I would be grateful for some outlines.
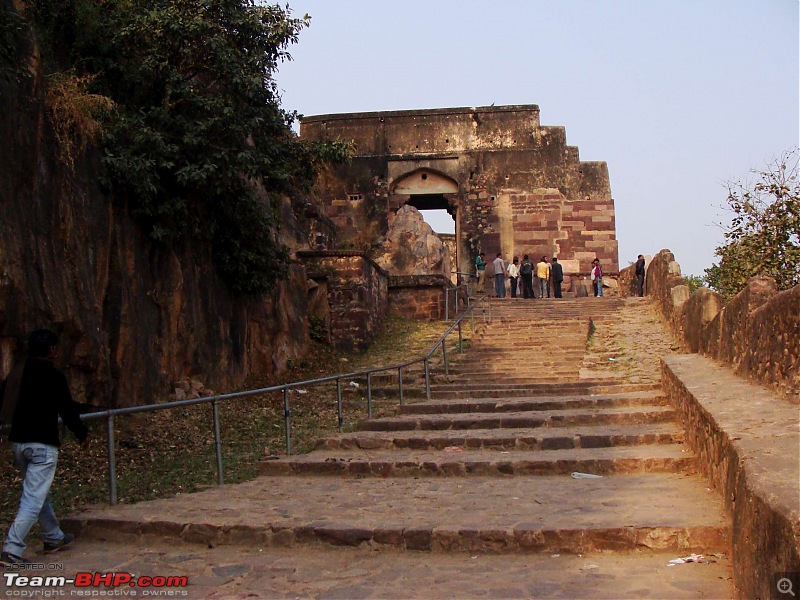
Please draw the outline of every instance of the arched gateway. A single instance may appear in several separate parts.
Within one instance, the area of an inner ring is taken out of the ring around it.
[[[421,209],[446,208],[456,221],[457,264],[460,271],[471,271],[473,256],[480,250],[491,256],[501,251],[504,255],[558,256],[568,279],[585,279],[593,259],[598,256],[607,274],[616,274],[619,268],[614,211],[606,162],[580,162],[577,148],[567,145],[564,127],[540,126],[538,106],[530,105],[342,114],[305,117],[301,122],[301,137],[311,140],[335,139],[355,141],[356,152],[352,162],[325,176],[318,188],[341,241],[364,233],[366,225],[377,223],[376,238],[386,233],[395,212],[406,203]]]

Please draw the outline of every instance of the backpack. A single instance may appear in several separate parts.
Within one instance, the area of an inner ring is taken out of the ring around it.
[[[521,274],[528,275],[532,274],[533,270],[533,266],[532,263],[526,261],[522,263],[521,270]]]

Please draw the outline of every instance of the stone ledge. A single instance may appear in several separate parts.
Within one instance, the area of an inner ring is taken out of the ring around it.
[[[431,274],[425,275],[414,275],[398,276],[392,275],[389,279],[389,288],[410,287],[454,287],[450,279],[443,275]]]
[[[686,435],[686,442],[698,456],[698,466],[722,494],[733,521],[732,556],[734,579],[738,594],[744,598],[771,598],[770,579],[777,572],[800,571],[800,436],[797,407],[764,388],[745,382],[725,368],[697,355],[679,355],[662,358],[662,382],[666,395],[677,407]]]

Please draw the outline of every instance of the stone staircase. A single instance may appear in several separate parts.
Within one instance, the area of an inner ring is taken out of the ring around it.
[[[356,431],[322,438],[313,453],[262,461],[257,480],[172,499],[102,509],[82,515],[78,526],[96,538],[120,534],[168,536],[187,542],[290,547],[358,546],[381,550],[433,552],[432,557],[458,552],[539,556],[557,561],[561,555],[615,556],[633,572],[655,573],[649,565],[691,553],[729,553],[730,526],[720,500],[694,472],[694,458],[685,446],[673,407],[669,406],[657,385],[621,383],[580,373],[591,321],[611,320],[625,305],[620,300],[591,298],[559,301],[493,301],[493,322],[477,335],[469,351],[450,361],[450,381],[432,385],[432,401],[404,405],[395,416],[361,422]],[[724,565],[708,564],[691,573],[662,568],[657,577],[679,577],[683,583],[669,590],[669,597],[731,596]],[[409,582],[408,595],[425,597],[425,590]],[[652,592],[633,594],[658,596],[665,589],[655,585]]]

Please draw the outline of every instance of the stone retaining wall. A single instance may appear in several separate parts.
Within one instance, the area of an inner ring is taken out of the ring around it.
[[[732,519],[732,556],[734,583],[740,598],[776,598],[775,586],[780,573],[800,572],[800,440],[797,408],[766,390],[737,378],[726,368],[697,355],[677,355],[662,358],[662,385],[667,396],[677,408],[685,430],[686,442],[698,456],[699,467],[722,495]]]
[[[309,278],[318,283],[326,283],[330,313],[329,329],[331,342],[334,347],[348,351],[363,351],[367,348],[377,333],[388,311],[388,274],[362,252],[352,251],[298,251],[297,256],[304,262]]]
[[[752,278],[745,289],[725,304],[721,295],[702,287],[690,296],[689,288],[681,274],[680,267],[669,250],[662,250],[651,261],[646,274],[646,294],[655,298],[673,331],[688,350],[706,355],[733,367],[735,373],[761,384],[769,385],[796,403],[800,403],[800,286],[779,293],[774,280],[762,277]],[[621,290],[628,290],[628,285],[620,285]]]

